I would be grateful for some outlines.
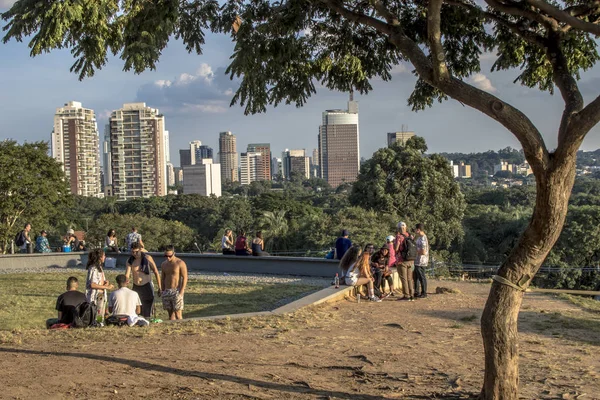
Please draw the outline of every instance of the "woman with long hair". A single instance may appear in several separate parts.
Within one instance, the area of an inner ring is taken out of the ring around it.
[[[119,253],[120,253],[118,246],[116,233],[114,229],[110,229],[107,233],[105,240],[105,250],[114,252]]]
[[[255,256],[269,256],[269,253],[265,252],[264,249],[265,247],[262,232],[258,231],[255,238],[253,239],[252,244],[252,255]]]
[[[114,287],[110,282],[105,279],[103,268],[103,264],[106,257],[103,249],[96,249],[89,252],[87,265],[86,296],[87,301],[96,305],[98,311],[98,315],[104,317],[105,311],[105,290],[112,290]]]
[[[381,299],[375,296],[374,291],[374,279],[371,273],[370,266],[370,253],[364,252],[356,263],[353,264],[348,270],[345,276],[345,284],[351,286],[355,286],[368,285],[368,296],[370,301],[377,302],[381,302]]]
[[[340,274],[339,272],[340,282],[342,285],[346,275],[349,268],[358,261],[359,257],[361,253],[361,249],[359,245],[354,245],[348,249],[340,261],[339,266]]]

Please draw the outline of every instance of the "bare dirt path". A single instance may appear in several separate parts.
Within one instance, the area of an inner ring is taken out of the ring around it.
[[[483,370],[483,356],[478,321],[489,285],[455,282],[431,282],[431,289],[441,285],[459,289],[463,293],[436,295],[412,303],[387,300],[378,304],[364,301],[358,304],[346,300],[312,309],[306,309],[292,315],[244,320],[172,325],[145,331],[138,329],[139,335],[116,335],[109,330],[92,334],[57,332],[26,338],[20,345],[0,344],[0,367],[3,384],[0,398],[45,399],[81,398],[218,399],[367,399],[394,398],[417,399],[446,398],[471,398],[479,391]],[[600,399],[600,359],[597,355],[600,344],[600,314],[585,311],[565,301],[539,294],[527,294],[520,320],[521,394],[524,399]]]

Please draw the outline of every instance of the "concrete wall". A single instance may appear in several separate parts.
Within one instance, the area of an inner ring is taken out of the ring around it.
[[[273,257],[254,257],[228,256],[217,254],[183,254],[176,254],[186,262],[189,270],[194,271],[228,272],[307,276],[316,277],[333,277],[337,271],[338,261],[319,258]],[[0,269],[4,270],[30,268],[50,268],[86,266],[87,260],[87,253],[51,253],[47,254],[28,254],[0,255]],[[109,253],[107,257],[117,258],[117,266],[124,267],[129,255]],[[159,267],[165,259],[161,253],[150,253]]]

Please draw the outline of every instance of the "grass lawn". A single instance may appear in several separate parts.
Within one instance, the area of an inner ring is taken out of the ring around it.
[[[221,282],[190,279],[185,295],[184,318],[263,311],[269,310],[322,288],[317,286],[279,283],[275,284],[259,283]],[[67,278],[74,274],[79,279],[81,292],[85,290],[85,270],[72,274],[60,273],[44,273],[0,274],[0,330],[9,331],[16,329],[45,328],[45,319],[56,317],[55,305],[57,297],[64,292]],[[157,297],[157,318],[167,319],[167,313],[163,310],[159,299]],[[117,273],[106,272],[107,279],[114,284]]]

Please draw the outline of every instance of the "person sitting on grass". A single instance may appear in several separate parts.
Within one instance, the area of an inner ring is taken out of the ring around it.
[[[108,312],[115,316],[126,316],[128,325],[148,326],[149,322],[145,319],[137,315],[141,313],[141,308],[142,304],[138,293],[128,288],[127,286],[129,282],[126,275],[121,274],[116,277],[116,281],[119,288],[111,294],[108,304]]]
[[[86,295],[78,290],[78,278],[72,276],[67,279],[66,286],[67,291],[59,296],[56,303],[56,309],[58,313],[57,318],[48,319],[46,322],[46,327],[49,328],[55,324],[63,324],[70,325],[73,321],[73,310],[80,304],[86,301]]]
[[[340,284],[345,284],[345,277],[350,267],[357,262],[361,253],[361,249],[359,245],[354,245],[346,252],[340,261],[339,266],[339,270]]]
[[[368,252],[364,252],[358,261],[351,266],[346,273],[345,280],[346,285],[355,286],[368,285],[368,297],[370,301],[377,302],[381,302],[381,299],[374,295],[374,280],[370,270],[370,255]]]

